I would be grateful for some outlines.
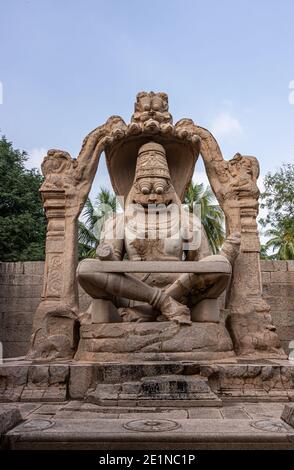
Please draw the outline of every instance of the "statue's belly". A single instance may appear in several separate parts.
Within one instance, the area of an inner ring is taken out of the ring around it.
[[[126,237],[125,240],[126,251],[130,260],[139,261],[144,261],[169,260],[174,261],[181,260],[183,252],[182,249],[182,241],[178,239],[173,239],[169,238],[163,239],[150,239],[146,238]]]
[[[178,238],[173,239],[171,238],[161,238],[157,239],[139,238],[134,237],[132,232],[131,234],[126,231],[125,238],[125,245],[127,254],[129,259],[135,261],[154,261],[165,260],[173,262],[182,260],[182,241]],[[163,289],[167,288],[170,285],[178,278],[179,274],[169,273],[137,273],[136,275],[147,284],[159,287]]]

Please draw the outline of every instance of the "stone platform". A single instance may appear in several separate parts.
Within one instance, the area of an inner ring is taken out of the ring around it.
[[[16,450],[42,450],[46,449],[75,450],[141,450],[216,449],[294,449],[294,428],[281,419],[285,403],[252,403],[224,404],[223,408],[184,408],[170,409],[163,407],[136,408],[128,407],[105,407],[78,401],[65,401],[61,403],[44,404],[40,403],[20,403],[12,405],[21,413],[23,422],[16,421],[12,429],[7,429],[2,439],[2,448]],[[2,403],[1,408],[3,413],[11,409],[11,404]]]
[[[249,360],[234,358],[221,361],[169,361],[161,362],[141,361],[129,363],[109,362],[99,363],[70,361],[38,364],[23,360],[7,361],[0,365],[0,402],[62,402],[66,400],[83,400],[105,406],[150,406],[150,404],[171,407],[184,406],[219,406],[219,402],[248,401],[294,401],[294,364],[285,360]]]
[[[165,321],[161,322],[153,322],[99,323],[80,326],[80,338],[78,350],[75,356],[75,360],[102,362],[110,361],[121,362],[156,361],[211,360],[216,360],[235,357],[232,341],[224,323],[193,322],[191,326],[177,324],[173,322]]]

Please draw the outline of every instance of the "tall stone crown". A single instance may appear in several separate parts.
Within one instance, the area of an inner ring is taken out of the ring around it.
[[[136,164],[135,176],[135,180],[146,177],[159,177],[163,178],[170,179],[170,174],[166,158],[166,154],[165,150],[163,146],[155,142],[149,142],[141,146],[138,152],[138,156]]]

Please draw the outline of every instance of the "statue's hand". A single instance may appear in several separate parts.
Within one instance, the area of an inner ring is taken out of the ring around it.
[[[102,245],[98,245],[96,252],[98,258],[102,261],[112,261],[116,260],[112,246],[108,244],[100,244]]]

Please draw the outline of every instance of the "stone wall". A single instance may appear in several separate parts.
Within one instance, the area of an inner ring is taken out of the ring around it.
[[[271,307],[271,312],[274,324],[277,328],[278,334],[285,352],[289,353],[289,342],[294,339],[294,261],[276,261],[262,260],[261,264],[263,287],[263,295]]]
[[[41,297],[44,267],[44,262],[0,263],[0,340],[3,346],[4,357],[12,357],[25,355],[28,348],[28,343],[31,331],[33,313],[37,307]],[[261,261],[264,296],[271,306],[273,321],[277,328],[279,336],[282,341],[284,349],[288,352],[289,341],[294,340],[294,261]],[[81,309],[85,309],[89,301],[88,297],[84,292],[80,292],[80,301]]]

